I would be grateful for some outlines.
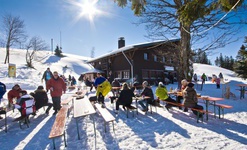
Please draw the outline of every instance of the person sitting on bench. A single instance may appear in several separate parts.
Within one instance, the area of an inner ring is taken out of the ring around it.
[[[143,88],[144,88],[141,94],[140,95],[144,97],[146,96],[151,98],[144,99],[139,101],[138,102],[141,106],[143,108],[142,111],[144,112],[148,111],[148,104],[152,104],[154,100],[154,97],[153,92],[147,81],[144,81],[142,84]]]
[[[116,102],[116,109],[115,113],[117,114],[119,110],[119,105],[123,105],[124,110],[125,108],[125,106],[130,106],[132,102],[132,97],[134,97],[134,93],[132,91],[128,86],[127,83],[123,83],[122,89],[121,90],[120,95]]]
[[[17,99],[16,104],[14,100],[15,106],[14,104],[15,108],[16,108],[20,111],[21,115],[20,117],[15,119],[14,121],[17,121],[22,119],[28,115],[31,114],[35,114],[35,103],[34,99],[31,95],[27,94],[27,91],[25,90],[21,90],[19,94],[20,94],[20,97],[21,98]]]
[[[47,107],[46,112],[47,116],[49,114],[49,110],[52,108],[53,104],[48,102],[48,97],[46,91],[45,91],[43,86],[41,85],[42,86],[38,86],[37,90],[35,90],[32,96],[34,97],[35,101],[36,110],[37,110],[45,106],[48,106],[48,109]]]
[[[198,103],[197,94],[194,88],[194,84],[193,83],[189,83],[184,91],[183,95],[184,99],[184,106],[188,108],[192,108],[199,109],[203,110],[203,106],[196,104]],[[195,115],[197,115],[198,112],[194,110],[192,110]],[[202,117],[202,114],[200,114],[199,117]]]
[[[166,88],[163,84],[162,82],[159,82],[158,86],[155,92],[156,96],[158,99],[159,100],[167,101],[168,102],[177,103],[176,101],[169,96]],[[172,107],[177,107],[177,106],[167,103],[166,106],[165,106],[168,111],[170,111],[168,110]]]
[[[0,82],[0,103],[1,105],[1,101],[3,97],[3,96],[6,92],[6,85],[4,83]],[[0,114],[3,114],[7,112],[5,110],[1,110],[0,108]],[[0,115],[0,119],[4,119],[1,117]]]

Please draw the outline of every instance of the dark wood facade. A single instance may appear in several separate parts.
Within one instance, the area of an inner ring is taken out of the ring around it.
[[[169,41],[165,41],[153,42],[142,44],[126,47],[121,48],[103,56],[87,61],[90,63],[97,69],[104,71],[106,76],[111,80],[117,77],[121,82],[126,81],[132,82],[131,76],[132,77],[131,67],[130,62],[133,67],[133,73],[134,81],[141,83],[145,80],[152,84],[155,82],[164,81],[165,76],[164,71],[165,73],[165,66],[170,66],[176,68],[177,61],[176,54],[178,52],[176,46],[170,46],[176,44],[178,44],[179,40],[173,40]]]

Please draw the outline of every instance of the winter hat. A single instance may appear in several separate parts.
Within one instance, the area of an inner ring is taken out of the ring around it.
[[[148,86],[148,82],[146,81],[145,81],[142,83],[144,87]]]
[[[161,82],[158,83],[159,86],[163,86],[163,83]]]
[[[42,90],[45,88],[41,85],[40,87],[39,85],[37,89]]]
[[[19,84],[15,84],[14,87],[17,87],[15,86],[20,87],[20,85]]]
[[[22,95],[26,95],[27,93],[27,91],[25,90],[21,90],[20,92]]]
[[[188,86],[188,87],[192,87],[190,88],[194,87],[194,84],[193,83],[189,83]]]

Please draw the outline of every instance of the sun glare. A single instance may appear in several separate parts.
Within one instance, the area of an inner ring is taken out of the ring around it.
[[[98,0],[84,0],[78,5],[80,8],[80,17],[85,17],[89,19],[91,21],[93,21],[94,17],[99,14],[100,14],[100,12],[97,8],[96,3],[97,5]]]

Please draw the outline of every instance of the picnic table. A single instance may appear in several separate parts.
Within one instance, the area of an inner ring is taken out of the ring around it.
[[[167,92],[169,96],[170,95],[181,96],[183,96],[183,93],[179,91],[174,91],[170,92]]]
[[[216,110],[215,109],[216,105],[216,101],[221,101],[225,99],[221,98],[213,97],[205,96],[201,96],[197,98],[203,100],[204,100],[206,105],[206,111],[208,112],[208,107],[211,101],[212,105],[213,103],[214,109],[214,115],[216,119]],[[208,121],[208,114],[207,112],[206,114],[206,118]]]
[[[244,99],[245,91],[247,91],[247,89],[244,88],[247,87],[247,84],[237,84],[238,87],[240,87],[240,89],[238,89],[240,92],[240,99],[244,98],[242,99]]]
[[[77,131],[78,135],[78,139],[80,139],[79,129],[78,124],[78,118],[83,117],[85,117],[89,115],[95,114],[96,112],[94,108],[91,103],[87,97],[82,98],[84,99],[77,99],[79,100],[74,99],[73,106],[74,104],[74,116],[73,116],[76,120]],[[94,116],[93,118],[94,129],[95,137],[95,142],[96,140],[96,136],[95,125]]]

